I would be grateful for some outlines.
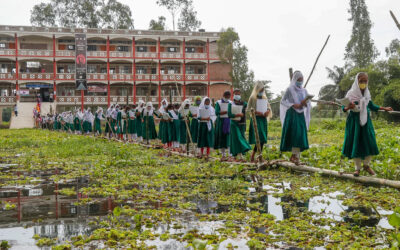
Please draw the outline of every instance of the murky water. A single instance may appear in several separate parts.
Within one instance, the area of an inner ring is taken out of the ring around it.
[[[40,171],[42,172],[14,173],[20,175],[26,175],[36,179],[37,185],[11,186],[0,188],[0,200],[2,204],[7,203],[15,205],[15,208],[1,211],[0,216],[0,240],[7,240],[13,249],[37,249],[33,236],[38,235],[42,237],[57,238],[57,243],[64,243],[73,236],[89,234],[96,228],[91,227],[88,222],[95,216],[106,216],[118,205],[124,205],[135,206],[134,201],[130,201],[125,204],[116,204],[109,198],[94,198],[92,203],[85,205],[76,205],[77,201],[86,197],[78,192],[73,196],[58,195],[59,190],[65,188],[76,190],[89,184],[89,180],[84,177],[56,184],[48,178],[55,172],[51,171]],[[298,201],[288,196],[277,197],[273,194],[282,194],[285,189],[290,189],[290,183],[282,183],[274,186],[262,185],[262,194],[253,188],[249,188],[249,203],[260,202],[262,205],[261,212],[275,215],[277,222],[291,217],[290,212],[279,202],[289,202],[297,207],[314,213],[314,216],[330,218],[338,222],[345,221],[349,222],[349,218],[343,217],[342,213],[354,209],[358,209],[369,216],[372,220],[360,222],[360,226],[378,226],[391,229],[386,217],[380,219],[374,211],[363,211],[359,208],[350,208],[344,205],[338,197],[344,193],[338,192],[328,193],[313,197],[306,201]],[[184,217],[178,220],[182,227],[175,230],[172,225],[160,224],[153,228],[154,233],[162,234],[167,232],[171,234],[188,232],[195,229],[205,234],[218,234],[217,228],[224,228],[224,223],[220,221],[199,221],[194,213],[211,214],[229,211],[229,206],[222,206],[213,200],[195,199],[191,201],[196,204],[196,209]],[[187,243],[170,239],[166,241],[156,240],[146,240],[146,245],[153,245],[160,249],[186,249]],[[221,243],[220,248],[224,249],[229,243],[242,249],[247,249],[246,243],[247,239],[229,239]],[[4,171],[11,171],[13,165],[3,163],[0,167]],[[160,203],[154,202],[145,205],[155,208],[161,207]],[[377,208],[380,215],[386,215],[392,212]],[[264,228],[257,228],[258,233],[266,233]]]

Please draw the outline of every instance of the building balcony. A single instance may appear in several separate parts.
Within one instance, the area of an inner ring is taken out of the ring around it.
[[[207,58],[207,53],[185,53],[185,58],[190,59],[195,59],[206,60]]]
[[[16,103],[16,97],[14,96],[0,96],[0,105],[11,105]]]
[[[136,96],[136,103],[140,102],[138,101],[141,100],[146,101],[144,102],[150,101],[154,104],[157,103],[158,105],[158,96],[150,96],[148,101],[147,96],[138,95],[140,96]]]
[[[103,73],[91,73],[87,74],[87,80],[88,80],[97,81],[95,80],[106,81],[107,79],[107,74]]]
[[[181,74],[164,74],[166,75],[161,75],[161,81],[183,81],[183,75]]]
[[[133,80],[133,76],[130,74],[110,74],[110,80],[113,81],[131,81]]]
[[[131,58],[132,56],[131,52],[126,52],[114,51],[110,51],[109,54],[110,58]]]
[[[16,54],[16,53],[15,49],[0,49],[0,56],[15,56]]]
[[[172,103],[180,103],[184,100],[181,99],[184,97],[176,96],[172,96]],[[170,96],[161,96],[161,100],[165,99],[169,101],[167,102],[171,102]]]
[[[164,59],[166,58],[171,59],[171,58],[173,59],[177,59],[182,58],[182,53],[166,52],[161,52],[160,55],[160,57]]]
[[[206,81],[208,79],[207,74],[186,74],[185,77],[187,81]]]
[[[56,57],[75,57],[75,51],[71,50],[57,50],[56,53]]]
[[[107,96],[84,96],[84,102],[85,104],[100,105],[105,105],[107,104],[108,100]]]
[[[73,81],[75,80],[75,74],[73,73],[57,73],[56,76],[56,80],[60,80]]]
[[[7,73],[0,73],[0,80],[15,80],[16,78],[15,74]]]
[[[79,105],[81,102],[81,96],[57,96],[56,98],[57,104],[64,105]]]
[[[157,81],[159,80],[159,76],[155,74],[136,74],[136,79],[134,80],[141,81]]]
[[[158,53],[156,52],[136,52],[135,57],[138,58],[158,58]]]
[[[45,81],[53,80],[53,73],[20,73],[19,76],[19,80],[38,80],[36,81],[47,80]]]
[[[128,104],[133,104],[133,97],[131,96],[110,96],[110,103],[116,103],[125,105]]]
[[[22,50],[18,50],[18,56],[29,57],[52,57],[53,55],[53,51],[51,50],[26,50],[20,49]]]
[[[87,51],[87,56],[90,57],[107,57],[107,52],[105,51]]]

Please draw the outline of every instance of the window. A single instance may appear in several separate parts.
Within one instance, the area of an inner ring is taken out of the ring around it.
[[[0,48],[6,48],[6,44],[4,43],[0,43]]]
[[[151,74],[157,74],[157,69],[155,68],[151,68]]]
[[[107,68],[101,68],[100,73],[105,74],[107,74]],[[115,67],[113,70],[114,73],[115,69]],[[110,72],[111,74],[111,70],[110,68]]]
[[[185,52],[190,53],[195,53],[195,47],[186,47],[185,50]]]
[[[26,67],[29,68],[39,68],[41,66],[40,62],[28,61],[26,63]]]
[[[64,68],[63,67],[59,67],[58,69],[58,73],[64,73]]]
[[[47,44],[37,44],[25,43],[21,43],[20,46],[21,49],[32,49],[36,50],[34,49],[41,50],[47,50]]]
[[[97,46],[95,45],[87,45],[87,51],[97,51]]]
[[[147,52],[147,47],[145,46],[138,46],[137,48],[137,52]]]
[[[128,52],[129,51],[129,47],[127,46],[117,46],[117,49],[115,50],[122,52]]]
[[[146,74],[146,68],[142,66],[137,66],[136,69],[136,74]]]
[[[167,50],[169,52],[177,52],[178,50],[178,48],[176,47],[168,47]]]
[[[126,88],[121,88],[119,89],[120,95],[121,96],[127,96],[128,94],[128,89]]]
[[[122,66],[119,66],[119,70],[121,74],[129,74],[130,72],[130,66],[126,65]]]
[[[87,69],[88,73],[96,73],[97,72],[97,68],[96,65],[87,65]]]
[[[110,74],[115,74],[116,72],[115,68],[111,68],[110,66]],[[106,71],[105,73],[107,73]],[[102,70],[103,72],[103,69]]]
[[[67,45],[67,50],[75,50],[75,45]]]
[[[68,65],[67,66],[67,72],[70,73],[75,73],[75,65],[74,64],[70,64]]]
[[[195,70],[193,66],[187,66],[186,69],[186,74],[195,74]]]

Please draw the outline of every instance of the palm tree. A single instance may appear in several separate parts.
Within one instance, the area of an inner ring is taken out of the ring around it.
[[[328,72],[328,78],[332,80],[334,84],[328,84],[324,86],[320,89],[319,95],[319,99],[322,100],[332,101],[336,98],[343,98],[345,93],[345,92],[341,90],[339,85],[346,73],[346,67],[339,67],[335,65],[333,69],[326,67],[326,69]]]

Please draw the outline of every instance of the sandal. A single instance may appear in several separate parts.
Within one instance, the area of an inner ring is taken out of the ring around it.
[[[359,177],[360,175],[360,170],[356,170],[353,174],[355,177]]]
[[[376,174],[370,166],[363,166],[364,170],[368,172],[371,176],[375,176]]]

